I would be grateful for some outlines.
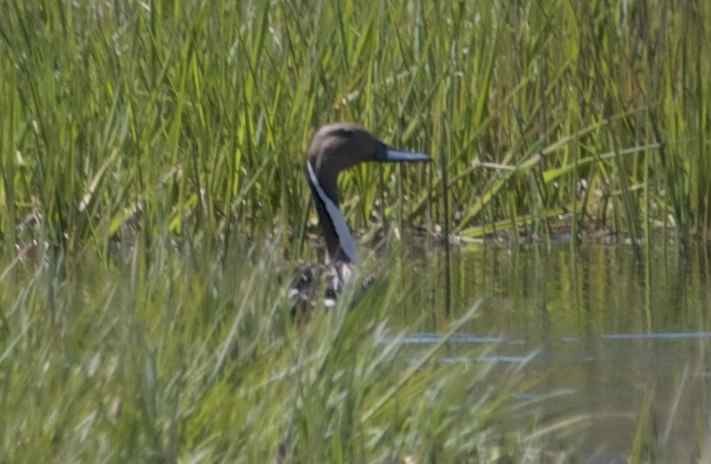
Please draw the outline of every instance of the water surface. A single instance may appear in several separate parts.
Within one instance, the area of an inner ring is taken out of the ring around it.
[[[420,329],[402,340],[414,350],[437,343],[451,322],[483,298],[477,318],[451,340],[448,361],[454,369],[461,362],[481,362],[504,366],[527,361],[525,375],[537,379],[534,387],[521,394],[520,402],[537,406],[521,408],[542,425],[570,416],[583,419],[574,426],[552,434],[551,443],[575,444],[588,457],[596,456],[604,463],[630,451],[637,436],[642,455],[658,462],[690,462],[702,452],[696,445],[711,440],[711,343],[711,253],[699,248],[684,258],[673,245],[656,248],[640,258],[630,246],[590,244],[575,248],[566,243],[551,247],[535,246],[513,250],[489,246],[453,250],[451,270],[451,296],[449,312],[446,307],[443,250],[437,249],[417,258],[407,258],[402,284],[413,287],[406,302],[397,308],[396,320],[404,323],[418,322]],[[488,347],[477,356],[470,347]]]

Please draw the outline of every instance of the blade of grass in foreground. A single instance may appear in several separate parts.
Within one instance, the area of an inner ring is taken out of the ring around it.
[[[406,385],[421,368],[431,361],[434,356],[444,347],[446,346],[450,338],[460,330],[464,325],[472,320],[481,305],[481,300],[478,300],[470,309],[466,314],[453,323],[447,333],[423,355],[410,368],[409,367],[398,381],[375,405],[365,412],[363,419],[367,421],[379,413],[384,406]]]

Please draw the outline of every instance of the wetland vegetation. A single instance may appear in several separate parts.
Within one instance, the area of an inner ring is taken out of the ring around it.
[[[561,377],[573,385],[595,385],[598,378],[633,386],[636,411],[623,417],[631,425],[609,456],[626,456],[630,462],[670,462],[679,456],[669,444],[683,436],[684,460],[711,461],[707,390],[711,271],[708,245],[711,233],[711,9],[702,0],[383,1],[219,0],[37,1],[1,0],[0,35],[0,462],[584,462],[606,446],[604,433],[581,434],[600,412],[623,407],[608,399],[620,390],[586,391],[590,407],[581,412],[561,400]],[[286,289],[294,268],[323,257],[303,168],[309,140],[319,125],[338,120],[357,121],[394,146],[430,153],[435,161],[427,167],[359,168],[341,177],[342,206],[361,243],[387,242],[384,252],[364,259],[363,272],[388,269],[356,302],[347,291],[334,312],[317,311],[306,325],[291,322]],[[610,342],[640,336],[607,370],[599,361],[612,353]],[[561,353],[579,353],[565,362],[592,367],[543,373]],[[671,351],[660,341],[685,333]],[[613,377],[615,365],[636,375]]]

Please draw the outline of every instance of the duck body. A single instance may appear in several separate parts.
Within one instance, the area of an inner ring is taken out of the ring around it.
[[[328,257],[327,272],[328,277],[326,306],[335,305],[335,297],[347,283],[353,274],[353,268],[359,261],[356,244],[339,205],[338,175],[343,171],[364,162],[426,162],[431,160],[426,154],[395,149],[384,143],[361,126],[353,123],[336,123],[323,126],[315,134],[309,149],[305,170],[306,179],[311,191]],[[313,298],[313,293],[305,288],[307,281],[314,285],[318,280],[316,274],[324,268],[315,267],[309,270],[309,274],[303,274],[296,286],[292,285],[291,295],[297,295],[301,298]]]

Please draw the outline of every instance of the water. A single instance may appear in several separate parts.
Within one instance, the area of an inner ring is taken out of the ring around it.
[[[689,462],[704,452],[698,445],[711,440],[711,253],[695,249],[687,259],[679,255],[673,245],[668,248],[660,247],[640,261],[629,246],[588,245],[575,249],[566,243],[547,249],[540,246],[515,250],[487,247],[454,250],[451,278],[452,305],[448,313],[445,307],[442,250],[434,250],[418,258],[408,258],[402,276],[403,284],[413,287],[408,300],[400,306],[395,317],[402,323],[420,322],[420,330],[409,334],[401,342],[416,350],[438,342],[450,323],[480,299],[484,299],[476,319],[450,341],[448,361],[455,368],[459,362],[493,363],[502,367],[526,361],[525,376],[536,381],[534,387],[520,393],[519,402],[536,406],[522,409],[541,427],[572,416],[581,419],[574,424],[549,435],[551,446],[574,444],[590,462],[611,462],[615,456],[626,455],[637,442],[641,456],[660,462]],[[476,347],[486,347],[485,355],[476,354]]]

